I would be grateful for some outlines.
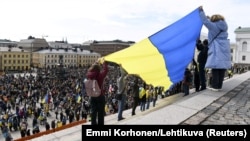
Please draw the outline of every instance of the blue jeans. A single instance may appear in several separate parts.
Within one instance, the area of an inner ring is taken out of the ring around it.
[[[149,109],[150,105],[150,104],[152,100],[151,98],[147,99],[146,105],[147,103],[146,108],[147,109]]]
[[[118,100],[118,119],[121,119],[122,118],[122,114],[125,107],[126,95],[124,94],[122,94],[122,99],[120,100]]]
[[[141,111],[145,111],[146,102],[145,101],[141,101],[140,105],[140,109]]]

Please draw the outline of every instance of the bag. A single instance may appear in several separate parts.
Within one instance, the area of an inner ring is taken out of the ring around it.
[[[89,79],[84,82],[85,86],[85,89],[88,96],[93,97],[97,97],[101,95],[101,90],[97,82],[97,80],[92,79],[94,80]]]

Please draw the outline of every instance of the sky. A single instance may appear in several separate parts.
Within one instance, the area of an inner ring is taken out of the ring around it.
[[[6,39],[14,41],[19,41],[23,39],[27,39],[30,35],[36,38],[44,38],[48,41],[59,41],[66,40],[70,43],[82,43],[90,40],[105,41],[112,40],[133,41],[138,42],[144,39],[179,20],[200,6],[203,6],[206,15],[220,14],[224,16],[228,24],[228,28],[229,38],[231,42],[235,42],[235,34],[234,32],[239,26],[244,27],[250,27],[250,20],[248,12],[250,7],[250,0],[0,0],[0,11],[1,15],[0,30],[0,39]],[[202,33],[207,33],[207,29],[203,25],[202,29]]]

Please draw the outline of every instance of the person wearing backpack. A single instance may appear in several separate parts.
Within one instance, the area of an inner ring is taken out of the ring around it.
[[[87,77],[87,79],[93,79],[97,80],[99,86],[101,90],[101,95],[97,97],[92,97],[90,98],[91,114],[91,125],[104,125],[105,107],[105,90],[102,86],[105,78],[108,72],[108,66],[106,61],[102,58],[103,59],[98,59],[98,61],[96,63],[92,64],[88,70],[86,75]]]

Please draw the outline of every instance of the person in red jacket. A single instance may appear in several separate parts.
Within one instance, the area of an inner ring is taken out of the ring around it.
[[[88,79],[96,79],[100,88],[101,88],[101,95],[98,97],[91,97],[90,101],[91,111],[91,125],[104,125],[105,107],[105,90],[103,86],[103,83],[106,76],[108,72],[108,67],[107,62],[102,59],[97,59],[99,60],[95,63],[91,65],[91,66],[88,70],[86,75]]]

